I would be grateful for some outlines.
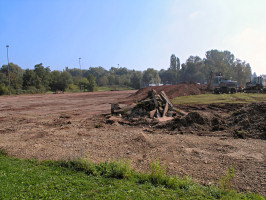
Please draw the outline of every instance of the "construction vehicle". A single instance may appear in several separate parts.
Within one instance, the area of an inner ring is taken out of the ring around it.
[[[250,80],[250,81],[246,83],[246,89],[245,87],[244,92],[249,93],[266,93],[266,85],[265,81],[262,76],[257,76],[259,77],[252,77],[254,78]]]
[[[236,93],[237,89],[237,83],[236,81],[224,79],[222,73],[216,73],[214,77],[214,73],[211,71],[208,82],[208,88],[211,92],[212,91],[217,94],[224,93]]]

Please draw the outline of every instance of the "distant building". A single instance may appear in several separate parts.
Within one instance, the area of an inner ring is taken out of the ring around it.
[[[164,85],[160,83],[158,84],[149,84],[149,87],[156,86],[160,86]]]

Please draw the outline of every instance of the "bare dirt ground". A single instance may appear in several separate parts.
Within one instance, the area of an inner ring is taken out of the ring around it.
[[[179,134],[180,131],[170,131],[166,129],[155,128],[145,124],[136,126],[123,123],[106,124],[106,118],[102,114],[110,113],[110,103],[126,100],[136,91],[115,91],[111,92],[80,93],[70,94],[55,94],[0,97],[0,148],[6,150],[10,155],[22,158],[36,158],[40,160],[49,159],[60,159],[84,157],[96,162],[108,161],[116,159],[130,159],[134,168],[141,171],[148,171],[150,162],[159,158],[163,163],[168,165],[168,173],[183,176],[189,175],[204,184],[218,183],[220,178],[227,173],[228,168],[234,166],[236,171],[235,188],[239,191],[250,191],[266,195],[266,180],[265,165],[266,145],[265,140],[257,139],[236,139],[227,135],[226,131],[219,130],[209,134],[193,134],[189,133]],[[215,107],[215,113],[222,115],[228,115],[228,109]],[[187,107],[179,108],[186,111],[193,110],[200,111],[200,107]],[[211,108],[204,111],[212,111]],[[235,110],[240,108],[236,105]]]

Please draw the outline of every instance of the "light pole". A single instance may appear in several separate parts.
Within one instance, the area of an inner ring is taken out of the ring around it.
[[[80,71],[80,90],[82,93],[82,86],[81,82],[82,78],[81,63],[81,57],[79,57],[79,61]]]
[[[118,79],[118,90],[120,87],[120,76]],[[119,68],[119,63],[118,65],[118,70]]]
[[[8,73],[9,87],[9,96],[11,96],[11,92],[10,81],[10,73],[9,64],[9,60],[8,51],[9,45],[6,45],[7,50],[7,54],[8,68]]]

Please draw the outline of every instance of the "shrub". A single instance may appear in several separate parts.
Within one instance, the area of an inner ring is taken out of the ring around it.
[[[9,91],[8,88],[9,87],[6,87],[4,83],[1,83],[0,86],[0,95],[7,95]]]
[[[242,130],[235,130],[234,133],[234,137],[237,138],[245,139],[246,138],[248,134],[245,130],[241,129]]]
[[[7,156],[7,151],[4,149],[0,148],[0,156]]]
[[[150,173],[149,178],[153,184],[160,185],[158,184],[166,185],[167,181],[167,177],[166,172],[167,166],[165,165],[166,166],[161,166],[161,164],[160,160],[156,160],[158,161],[153,161],[151,164],[151,175]]]
[[[232,166],[234,167],[230,167],[228,170],[228,173],[223,177],[220,179],[220,188],[223,190],[232,190],[232,184],[234,180],[235,176],[235,166]]]

